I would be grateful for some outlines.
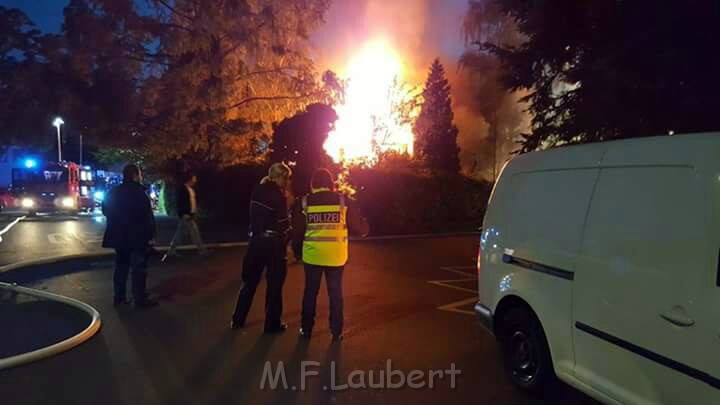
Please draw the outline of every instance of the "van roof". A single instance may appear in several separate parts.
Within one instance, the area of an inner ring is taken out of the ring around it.
[[[708,132],[682,135],[646,137],[558,147],[544,151],[534,152],[520,155],[509,161],[507,169],[513,172],[542,171],[605,167],[654,165],[693,166],[699,159],[710,158],[716,159],[720,158],[720,132]]]

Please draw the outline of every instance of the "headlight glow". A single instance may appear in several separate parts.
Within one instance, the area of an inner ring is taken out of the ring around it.
[[[21,206],[24,208],[30,208],[34,207],[35,203],[33,199],[29,198],[23,198],[21,201]]]
[[[73,208],[75,204],[75,202],[73,198],[71,197],[64,197],[63,199],[62,197],[61,203],[64,208]]]

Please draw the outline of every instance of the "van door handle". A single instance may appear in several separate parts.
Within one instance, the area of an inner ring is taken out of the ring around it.
[[[689,327],[694,325],[695,321],[685,313],[685,310],[681,307],[676,306],[670,310],[660,314],[660,317],[669,322],[677,326],[684,327]]]

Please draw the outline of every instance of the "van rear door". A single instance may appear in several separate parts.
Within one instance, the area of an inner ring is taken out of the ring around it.
[[[624,166],[603,163],[588,217],[575,279],[574,324],[576,377],[622,403],[718,403],[717,370],[720,343],[717,298],[713,308],[706,308],[710,303],[703,296],[708,289],[708,269],[717,267],[718,241],[710,211],[720,211],[720,204],[712,208],[708,198],[709,177],[692,165]],[[715,314],[714,324],[708,317],[708,310]]]

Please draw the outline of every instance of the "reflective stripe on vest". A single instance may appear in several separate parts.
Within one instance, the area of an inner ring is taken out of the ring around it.
[[[307,242],[343,242],[347,241],[347,237],[323,237],[317,236],[319,237],[306,237],[304,240]]]
[[[303,245],[303,261],[308,264],[320,266],[338,267],[346,265],[348,254],[347,208],[344,195],[339,195],[339,205],[309,205],[308,197],[304,197],[302,201],[303,212],[306,218],[306,230]],[[313,194],[320,192],[328,192],[328,189],[313,190]]]
[[[307,228],[309,229],[318,230],[342,230],[344,229],[343,225],[339,224],[307,224]]]

